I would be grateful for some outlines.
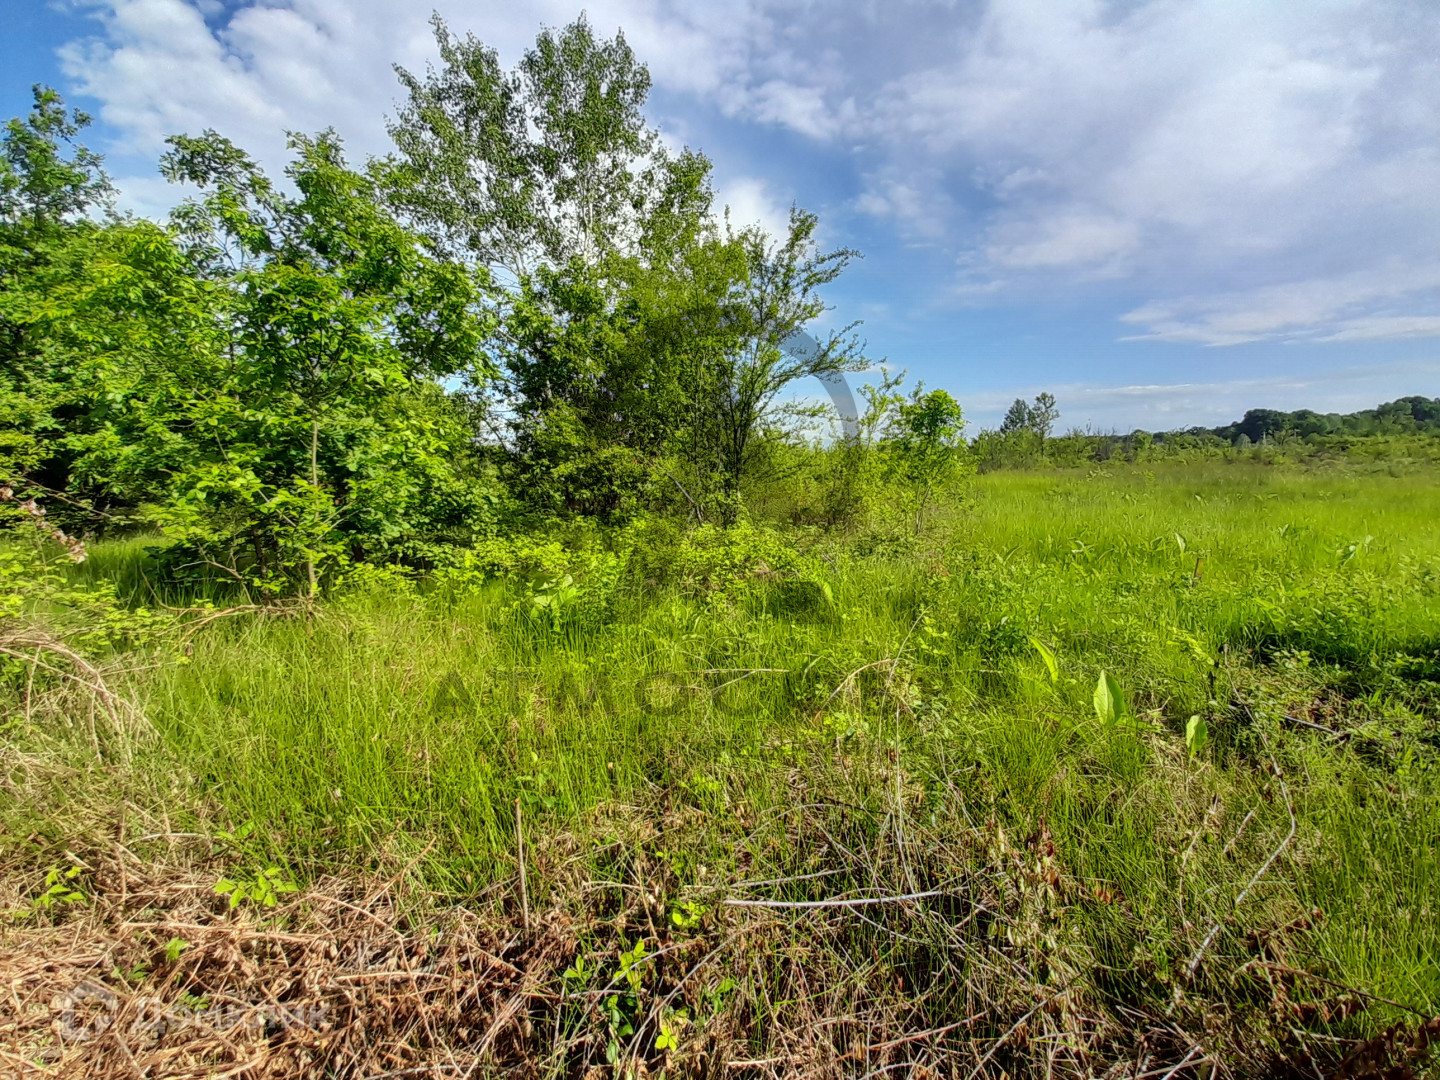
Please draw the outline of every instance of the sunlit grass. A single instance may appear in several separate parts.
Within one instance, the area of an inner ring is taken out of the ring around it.
[[[195,634],[184,663],[170,663],[144,681],[145,708],[162,739],[143,765],[174,801],[167,813],[200,831],[254,823],[265,854],[304,875],[421,857],[417,870],[437,893],[463,901],[515,876],[516,800],[533,855],[531,900],[541,906],[564,882],[548,875],[557,840],[598,878],[613,871],[615,821],[635,813],[657,822],[656,849],[686,848],[714,881],[814,869],[826,856],[796,846],[782,824],[789,809],[808,800],[858,808],[880,822],[910,821],[990,867],[1047,831],[1069,883],[1051,906],[1031,913],[1051,962],[1124,999],[1165,1000],[1211,924],[1223,925],[1210,953],[1241,966],[1260,935],[1305,916],[1302,967],[1430,1013],[1440,1011],[1440,861],[1436,772],[1440,594],[1440,487],[1431,476],[1308,471],[1219,463],[983,475],[906,555],[857,557],[846,538],[821,538],[813,595],[758,577],[707,590],[622,582],[560,627],[531,615],[526,581],[495,581],[459,593],[394,582],[336,596],[311,617],[232,615]],[[143,540],[97,546],[86,571],[137,589],[144,581]],[[1102,669],[1117,677],[1138,720],[1108,730],[1097,722],[1091,696]],[[1238,911],[1232,901],[1289,830],[1282,780],[1297,812],[1297,835]],[[1197,760],[1188,755],[1182,733],[1194,714],[1206,717],[1212,744]],[[687,832],[666,838],[664,820],[683,811]],[[1289,714],[1344,733],[1343,739],[1282,719]],[[1036,641],[1056,657],[1054,678]]]

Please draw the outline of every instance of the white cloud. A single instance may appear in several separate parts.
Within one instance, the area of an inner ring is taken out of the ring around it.
[[[1011,270],[1113,265],[1116,260],[1134,253],[1139,246],[1139,229],[1134,221],[1108,214],[1076,211],[1038,222],[1012,223],[996,231],[985,252],[995,267]]]
[[[62,50],[66,73],[105,104],[105,116],[141,149],[152,147],[178,123],[200,115],[240,122],[283,116],[292,127],[344,117],[357,129],[379,130],[380,114],[398,94],[391,64],[419,68],[435,54],[429,20],[432,5],[395,0],[242,0],[226,17],[206,0],[76,0],[93,11],[97,33]],[[687,6],[652,0],[590,0],[583,11],[604,36],[621,29],[660,85],[695,93],[716,92],[726,83],[725,72],[746,67],[747,42],[767,39],[766,19],[744,0]],[[523,4],[494,0],[438,0],[433,6],[457,33],[472,32],[499,51],[503,62],[514,62],[541,27],[565,24],[582,12],[571,0],[530,0]],[[807,86],[774,82],[757,95],[777,116],[812,96]]]
[[[1440,315],[1416,316],[1380,316],[1342,321],[1335,332],[1316,339],[1323,342],[1370,341],[1394,340],[1440,336]]]
[[[1435,334],[1440,282],[1430,270],[1440,238],[1440,8],[1407,0],[1025,0],[908,0],[817,3],[812,0],[588,0],[588,16],[603,34],[621,27],[685,123],[685,109],[792,132],[846,172],[849,204],[871,222],[888,221],[902,239],[947,247],[954,258],[956,296],[1061,295],[1103,288],[1130,296],[1126,321],[1140,337],[1220,345],[1269,338],[1351,341]],[[282,129],[338,128],[357,155],[386,149],[382,118],[398,94],[389,64],[418,68],[433,54],[425,5],[399,0],[256,0],[222,8],[207,0],[82,0],[96,11],[95,37],[66,47],[63,67],[131,152],[153,156],[167,134],[215,126],[275,167],[282,158]],[[472,29],[513,62],[541,24],[560,25],[577,14],[575,0],[436,0],[456,30]],[[740,216],[776,221],[775,183],[752,162],[721,190]]]
[[[1274,334],[1331,331],[1328,308],[1316,321],[1264,311],[1279,292],[1368,273],[1390,261],[1421,262],[1440,245],[1440,71],[1431,61],[1440,43],[1440,10],[1395,3],[1105,3],[1098,0],[994,0],[973,27],[952,34],[953,56],[890,80],[877,92],[870,133],[891,159],[878,178],[940,172],[928,202],[935,211],[960,201],[985,207],[978,226],[959,220],[952,237],[972,290],[985,279],[1057,289],[1098,274],[1135,283],[1161,299],[1141,310],[1186,309],[1193,295],[1225,293],[1233,315],[1214,314],[1218,326],[1162,317],[1151,336],[1220,344]],[[1405,293],[1428,314],[1437,297],[1397,286],[1368,296],[1389,302]],[[868,207],[885,196],[879,185],[860,199]]]
[[[746,176],[722,181],[717,185],[717,205],[728,207],[732,224],[738,229],[757,223],[773,237],[783,237],[788,234],[789,209],[790,203],[775,197],[767,180]]]
[[[1368,307],[1424,302],[1440,288],[1440,260],[1413,261],[1391,260],[1343,275],[1303,279],[1236,292],[1188,297],[1147,304],[1120,317],[1122,321],[1146,327],[1146,332],[1130,336],[1132,340],[1163,340],[1214,345],[1230,345],[1277,338],[1322,341],[1375,340],[1431,336],[1436,321],[1423,315],[1361,315]]]

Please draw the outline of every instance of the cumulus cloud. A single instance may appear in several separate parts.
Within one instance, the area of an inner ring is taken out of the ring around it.
[[[1421,304],[1433,310],[1433,297],[1440,289],[1440,261],[1385,258],[1383,262],[1341,275],[1303,279],[1237,292],[1195,296],[1148,303],[1121,316],[1122,321],[1146,327],[1146,332],[1130,336],[1132,340],[1163,340],[1211,345],[1229,345],[1272,339],[1328,341],[1379,340],[1428,336],[1436,324],[1428,315],[1362,314],[1369,309]]]
[[[874,134],[888,147],[896,173],[910,160],[949,163],[941,184],[990,200],[976,247],[986,256],[968,272],[1014,279],[1017,270],[1048,274],[1051,282],[1099,273],[1160,292],[1155,302],[1132,310],[1126,321],[1147,323],[1153,337],[1223,345],[1278,333],[1340,331],[1328,318],[1365,301],[1409,298],[1433,311],[1435,298],[1396,283],[1312,305],[1311,317],[1276,307],[1282,297],[1321,293],[1347,275],[1374,276],[1383,262],[1422,260],[1440,241],[1439,77],[1431,58],[1440,42],[1440,15],[1403,4],[1145,3],[1121,5],[1085,0],[996,0],[973,28],[956,33],[954,58],[893,80],[880,89],[872,116]],[[1183,317],[1201,290],[1226,296],[1196,318]],[[1368,332],[1416,334],[1421,323],[1370,323]]]
[[[729,209],[731,223],[737,228],[758,224],[773,236],[784,236],[788,231],[790,203],[777,197],[768,181],[757,177],[743,176],[728,180],[722,178],[717,187],[717,203]]]
[[[986,251],[990,264],[1003,269],[1034,269],[1083,266],[1112,266],[1118,272],[1117,261],[1134,254],[1140,245],[1140,230],[1135,222],[1113,214],[1076,210],[1031,222],[1011,222],[995,230]]]
[[[956,300],[1106,289],[1126,336],[1216,345],[1268,339],[1351,342],[1435,335],[1440,292],[1431,257],[1440,243],[1440,10],[1408,0],[1250,0],[911,0],[816,3],[811,0],[588,0],[589,18],[605,34],[622,26],[682,123],[711,114],[782,133],[814,148],[828,181],[841,174],[858,221],[883,224],[899,239],[948,251]],[[95,14],[95,33],[63,51],[64,68],[129,150],[152,155],[168,133],[214,126],[277,165],[282,129],[336,127],[360,154],[386,149],[382,118],[398,95],[389,64],[420,68],[433,51],[424,5],[385,0],[83,0]],[[541,24],[559,25],[576,15],[574,0],[436,0],[452,27],[474,30],[513,62]],[[721,194],[741,213],[765,220],[788,201],[752,160]]]
[[[399,94],[391,65],[419,69],[436,55],[429,20],[432,5],[393,0],[152,0],[74,0],[93,14],[96,32],[61,49],[62,67],[81,91],[102,101],[101,117],[121,133],[129,150],[154,151],[168,134],[200,124],[223,125],[257,144],[275,142],[277,128],[338,127],[368,146],[383,143],[383,117]],[[591,23],[604,35],[621,29],[661,85],[692,94],[721,94],[729,70],[746,68],[747,41],[767,38],[766,18],[742,0],[687,6],[647,0],[593,0],[584,6]],[[524,4],[479,0],[436,0],[432,7],[459,33],[474,32],[512,63],[534,40],[538,27],[567,24],[581,11],[571,0],[530,0]],[[818,108],[808,87],[771,82],[753,92],[755,108],[774,117]]]

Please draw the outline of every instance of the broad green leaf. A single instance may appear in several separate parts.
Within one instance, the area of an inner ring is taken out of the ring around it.
[[[1059,673],[1057,660],[1052,650],[1035,636],[1028,636],[1028,641],[1040,656],[1046,667],[1053,683],[1058,683]]]
[[[1208,727],[1203,716],[1197,714],[1190,717],[1187,723],[1185,735],[1185,741],[1191,755],[1198,756],[1204,749],[1208,742]]]
[[[1098,679],[1093,698],[1096,714],[1102,725],[1108,729],[1112,727],[1126,715],[1126,706],[1123,693],[1117,681],[1108,672],[1102,670]]]

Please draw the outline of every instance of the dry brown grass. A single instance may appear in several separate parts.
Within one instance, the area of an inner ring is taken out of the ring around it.
[[[496,924],[457,907],[420,922],[401,913],[392,883],[322,879],[296,901],[275,912],[229,911],[213,890],[217,874],[201,866],[169,868],[139,862],[120,849],[114,857],[84,859],[96,903],[47,925],[7,927],[0,941],[0,977],[9,989],[3,1053],[7,1065],[24,1075],[76,1077],[293,1077],[460,1074],[475,1066],[522,1067],[538,1057],[534,1016],[555,993],[547,987],[576,945],[569,919],[557,912],[541,920],[530,937],[506,939]],[[189,945],[167,960],[166,944],[176,938]]]
[[[916,829],[903,847],[893,836],[861,848],[852,808],[819,803],[796,806],[776,836],[822,857],[818,878],[737,882],[689,893],[708,905],[700,924],[682,930],[671,923],[666,899],[684,892],[668,862],[645,855],[656,839],[684,839],[686,815],[650,816],[607,810],[618,881],[593,880],[569,838],[555,837],[534,854],[553,889],[526,932],[516,890],[488,893],[469,906],[425,896],[413,880],[414,859],[385,873],[321,878],[279,908],[229,908],[213,887],[223,868],[204,838],[149,836],[143,861],[121,840],[68,853],[89,900],[2,926],[0,941],[0,1068],[21,1077],[196,1078],[657,1075],[719,1077],[1187,1077],[1325,1074],[1342,1051],[1299,1046],[1288,1064],[1261,1035],[1267,1007],[1276,1022],[1296,1019],[1290,996],[1341,1015],[1366,1003],[1338,990],[1317,1002],[1279,965],[1250,968],[1252,987],[1268,981],[1270,1001],[1249,1012],[1192,994],[1175,1009],[1130,1007],[1102,993],[1079,956],[1054,940],[1061,908],[1078,897],[1044,832],[1014,842],[981,828],[965,851]],[[634,1010],[637,1032],[612,1068],[602,999],[625,990],[616,957],[641,937],[648,945]],[[35,888],[34,872],[11,862],[0,881],[0,908],[15,910]],[[579,956],[597,975],[584,983],[563,976]],[[912,883],[939,894],[916,901],[893,900]],[[662,1019],[677,1036],[677,1048],[656,1049]],[[761,900],[760,906],[727,906],[725,898]],[[189,945],[167,959],[172,938]],[[727,976],[738,988],[715,997]],[[1254,943],[1263,959],[1275,939]]]

